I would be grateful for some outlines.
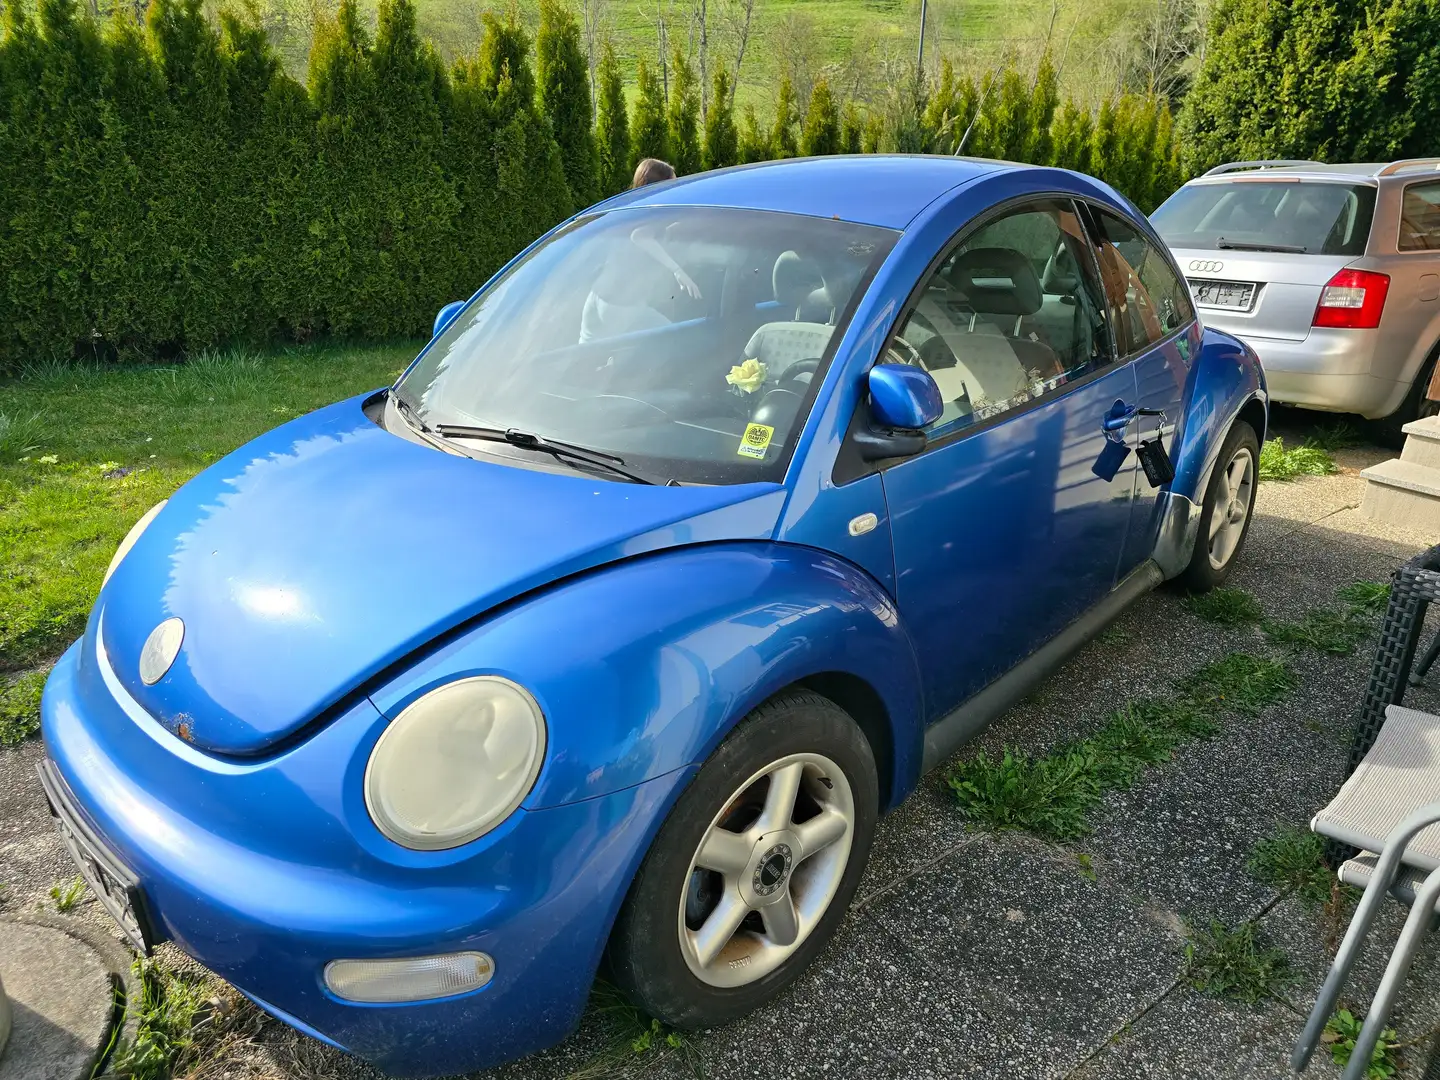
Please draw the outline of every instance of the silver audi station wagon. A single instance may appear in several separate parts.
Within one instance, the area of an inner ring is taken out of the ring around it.
[[[1440,350],[1440,157],[1371,164],[1324,164],[1306,161],[1250,161],[1221,165],[1178,189],[1151,217],[1186,276],[1205,323],[1240,337],[1260,355],[1273,400],[1310,409],[1351,413],[1382,422],[1382,436],[1398,442],[1402,424],[1438,409],[1426,396]]]

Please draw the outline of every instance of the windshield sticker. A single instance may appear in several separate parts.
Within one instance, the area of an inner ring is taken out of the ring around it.
[[[755,423],[749,423],[743,435],[737,453],[741,456],[758,459],[764,459],[774,434],[774,428],[763,424]]]
[[[746,393],[752,393],[763,385],[767,374],[767,368],[763,362],[753,358],[744,360],[741,364],[733,366],[726,377],[726,382]]]

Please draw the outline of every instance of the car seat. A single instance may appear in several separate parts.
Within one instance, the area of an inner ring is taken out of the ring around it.
[[[768,381],[775,382],[794,363],[823,356],[833,331],[834,310],[824,278],[817,264],[793,251],[785,251],[776,259],[772,274],[772,286],[775,300],[789,316],[789,320],[766,323],[757,329],[744,348],[743,357],[757,359],[766,365]]]

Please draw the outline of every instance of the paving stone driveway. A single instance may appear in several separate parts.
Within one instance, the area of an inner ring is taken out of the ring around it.
[[[633,1054],[597,1072],[595,1063],[610,1041],[604,1023],[592,1016],[565,1045],[486,1075],[518,1079],[605,1075],[730,1078],[843,1077],[1169,1078],[1289,1076],[1287,1054],[1328,960],[1321,916],[1253,881],[1243,869],[1250,847],[1280,824],[1302,825],[1334,793],[1345,761],[1350,717],[1368,673],[1370,641],[1348,659],[1296,652],[1297,691],[1255,719],[1230,718],[1218,738],[1181,747],[1172,763],[1147,771],[1130,790],[1109,795],[1093,836],[1067,851],[1018,835],[968,832],[938,774],[882,823],[860,897],[832,947],[783,1000],[738,1025],[689,1037],[687,1049]],[[1332,601],[1335,588],[1353,580],[1379,580],[1426,543],[1425,536],[1379,530],[1359,516],[1360,468],[1389,455],[1370,449],[1341,452],[1342,475],[1262,485],[1257,519],[1234,583],[1254,593],[1270,616],[1291,617]],[[1273,651],[1257,628],[1219,629],[1185,612],[1174,595],[1164,591],[1144,599],[1119,622],[1122,633],[1093,644],[981,740],[987,748],[1013,743],[1036,753],[1087,733],[1124,700],[1159,693],[1177,678],[1232,650]],[[1289,955],[1296,972],[1284,1002],[1245,1006],[1202,997],[1181,981],[1183,919],[1232,923],[1254,918]],[[0,756],[0,881],[10,881],[10,905],[29,905],[66,871],[30,767],[39,751],[32,746]],[[271,1026],[222,1075],[253,1077],[365,1077],[369,1070]],[[1422,1034],[1440,1020],[1440,976],[1433,949],[1422,955],[1396,1016],[1403,1038]],[[1371,951],[1359,986],[1372,990],[1381,957]],[[1398,908],[1381,927],[1388,944],[1399,928]],[[1328,1059],[1313,1064],[1309,1076],[1335,1077]],[[1422,691],[1415,701],[1440,711],[1440,696]],[[1408,1075],[1420,1076],[1424,1054],[1415,1054]],[[1089,854],[1093,876],[1074,856]]]

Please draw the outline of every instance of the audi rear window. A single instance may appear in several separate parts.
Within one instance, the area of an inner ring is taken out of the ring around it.
[[[1330,255],[1361,255],[1365,251],[1375,208],[1376,189],[1370,186],[1318,181],[1236,179],[1230,182],[1197,184],[1180,188],[1150,217],[1155,227],[1171,248],[1258,250]]]

